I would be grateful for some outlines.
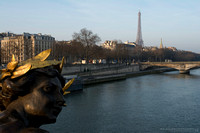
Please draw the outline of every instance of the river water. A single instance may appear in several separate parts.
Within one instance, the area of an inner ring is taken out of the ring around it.
[[[195,70],[192,70],[190,75],[179,74],[178,71],[159,74],[148,75],[130,78],[123,80],[94,85],[86,88],[81,92],[69,95],[65,97],[68,106],[62,110],[55,124],[46,125],[41,128],[47,129],[51,133],[124,133],[147,133],[145,132],[154,133],[169,133],[173,132],[188,133],[200,132],[200,89],[199,85],[200,81],[200,68]]]

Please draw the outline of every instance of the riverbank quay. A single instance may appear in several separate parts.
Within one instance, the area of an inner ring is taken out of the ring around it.
[[[89,85],[101,83],[106,82],[121,80],[126,80],[124,79],[133,77],[146,75],[153,74],[157,74],[165,72],[176,71],[175,69],[169,68],[161,68],[157,69],[149,70],[134,72],[129,72],[120,74],[104,75],[87,76],[85,76],[81,77],[82,81],[82,84],[85,85]]]
[[[145,70],[136,72],[128,73],[126,74],[126,78],[134,77],[139,76],[147,75],[152,74],[157,74],[166,72],[177,71],[176,69],[170,68],[156,68],[158,69]]]
[[[69,88],[71,91],[76,90],[81,90],[80,84],[85,85],[89,85],[96,84],[100,83],[113,81],[120,80],[124,80],[127,78],[138,76],[146,75],[151,74],[156,74],[170,71],[174,71],[176,69],[168,68],[153,68],[149,70],[140,70],[141,68],[138,64],[126,65],[125,65],[119,64],[121,65],[116,65],[108,66],[104,65],[99,67],[100,66],[78,66],[79,67],[81,67],[82,68],[77,71],[77,67],[76,65],[76,71],[72,71],[67,70],[63,75],[67,75],[72,74],[71,76],[68,76],[68,79],[75,76],[78,81],[74,80],[76,81],[74,84],[78,83],[77,84],[77,85],[72,86],[71,89]],[[85,70],[86,70],[87,67],[88,71],[80,71],[82,69]],[[75,70],[75,68],[72,67],[73,70]],[[65,73],[68,71],[68,74]],[[67,68],[70,69],[70,68],[71,67]],[[77,89],[72,89],[75,88]],[[80,87],[77,87],[78,86]]]
[[[88,64],[72,65],[66,65],[64,66],[62,71],[62,75],[78,75],[82,76],[89,75],[95,75],[112,74],[117,74],[127,72],[141,71],[140,70],[141,65],[140,67],[138,64],[135,63],[131,64],[100,64]]]
[[[127,74],[116,74],[114,75],[105,75],[93,76],[81,77],[82,79],[82,84],[84,85],[88,85],[100,83],[114,81],[119,80],[123,80],[127,78],[126,75]]]
[[[68,66],[63,68],[63,72],[62,74],[66,77],[67,75],[67,79],[74,78],[76,75],[75,82],[78,77],[80,79],[83,85],[95,84],[98,83],[107,82],[111,81],[118,80],[126,79],[126,73],[133,72],[138,72],[139,70],[139,65],[137,64],[129,64],[131,65],[123,64],[99,64],[97,65],[90,64],[86,65],[80,65]],[[75,90],[77,90],[76,88]]]

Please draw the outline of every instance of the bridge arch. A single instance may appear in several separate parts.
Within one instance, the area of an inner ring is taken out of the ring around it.
[[[162,66],[177,69],[175,70],[179,70],[179,73],[184,74],[189,74],[191,69],[199,68],[200,66],[200,62],[144,62],[140,63],[143,65],[156,66]]]

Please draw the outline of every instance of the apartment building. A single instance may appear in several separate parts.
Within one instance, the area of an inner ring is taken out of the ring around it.
[[[24,33],[22,34],[13,34],[12,36],[8,36],[4,37],[1,41],[1,59],[2,63],[8,63],[11,59],[11,55],[14,54],[17,61],[21,62],[22,61],[33,57],[42,51],[48,49],[52,48],[54,43],[55,43],[55,38],[49,35],[42,35],[41,33],[37,34]]]

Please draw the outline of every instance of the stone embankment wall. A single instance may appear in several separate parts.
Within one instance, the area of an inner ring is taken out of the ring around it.
[[[62,74],[64,75],[77,74],[83,76],[100,75],[119,74],[124,73],[135,72],[139,71],[139,65],[137,64],[125,65],[127,64],[98,64],[96,65],[90,64],[86,65],[79,65],[65,66],[63,69]]]

